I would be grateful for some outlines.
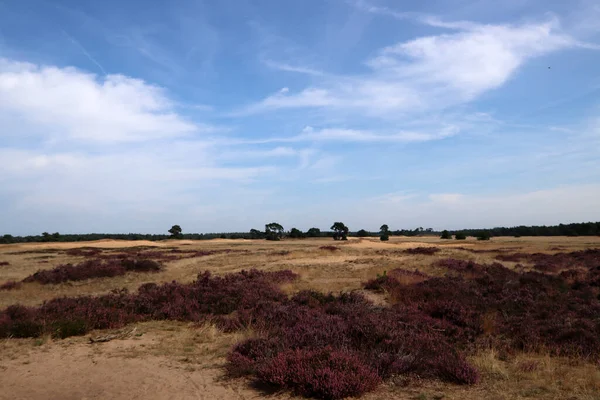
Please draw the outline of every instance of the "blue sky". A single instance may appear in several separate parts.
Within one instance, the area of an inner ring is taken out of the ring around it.
[[[0,0],[0,233],[31,234],[43,232],[163,232],[177,222],[188,232],[245,231],[275,220],[288,228],[329,227],[333,221],[343,220],[351,229],[376,229],[385,222],[393,229],[423,227],[443,229],[579,222],[600,219],[600,4],[593,0],[443,0],[434,1],[334,0],[284,1],[268,0],[84,1]]]

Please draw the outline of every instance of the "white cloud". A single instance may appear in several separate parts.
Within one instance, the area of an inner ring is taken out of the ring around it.
[[[370,61],[369,65],[383,73],[396,76],[401,79],[415,80],[424,85],[445,85],[450,88],[464,100],[470,100],[484,92],[502,86],[516,71],[528,59],[566,48],[581,46],[576,40],[561,32],[556,21],[546,23],[515,26],[476,25],[457,33],[423,37],[382,49],[378,57]]]
[[[460,127],[452,125],[445,125],[427,132],[411,131],[402,131],[390,134],[378,133],[366,130],[360,130],[340,128],[333,128],[315,129],[309,126],[305,127],[300,134],[294,136],[284,137],[277,137],[262,139],[237,141],[232,143],[245,144],[276,143],[280,142],[284,143],[303,142],[336,142],[359,143],[401,143],[422,142],[445,139],[454,136],[460,132]]]
[[[443,127],[439,132],[433,133],[412,132],[408,131],[391,134],[378,134],[367,131],[344,129],[324,129],[317,131],[312,130],[295,137],[294,140],[325,141],[350,142],[379,143],[377,142],[420,142],[433,140],[437,140],[453,136],[458,132],[458,128],[453,126]]]
[[[395,193],[390,193],[382,195],[383,196],[378,196],[372,199],[373,202],[378,203],[385,204],[385,205],[402,203],[415,197],[417,195],[413,193],[403,192],[393,192]]]
[[[236,115],[246,115],[282,109],[313,108],[322,108],[345,111],[368,116],[397,118],[399,114],[440,109],[469,102],[486,92],[502,86],[530,59],[561,50],[572,48],[598,49],[596,45],[580,42],[562,31],[556,20],[518,25],[482,25],[470,22],[447,23],[430,16],[401,15],[402,18],[415,18],[428,25],[453,29],[452,33],[426,36],[398,43],[380,50],[377,56],[365,62],[371,71],[361,76],[327,76],[322,78],[320,84],[306,88],[297,93],[277,93],[238,111]]]
[[[39,66],[0,59],[0,117],[5,125],[19,125],[21,130],[31,134],[63,140],[73,139],[100,143],[141,142],[155,139],[181,137],[197,132],[205,132],[214,130],[208,125],[194,124],[186,120],[173,111],[174,105],[166,96],[163,90],[139,80],[119,75],[109,75],[103,78],[71,68],[61,68],[50,66]]]
[[[448,204],[456,204],[463,200],[464,200],[464,195],[456,193],[445,193],[443,194],[431,194],[429,197],[430,200],[435,203]]]
[[[262,177],[276,177],[281,168],[271,165],[272,158],[296,156],[296,149],[279,147],[265,151],[254,165],[227,166],[222,163],[225,144],[218,139],[211,139],[198,134],[217,130],[212,126],[187,120],[175,111],[182,106],[170,100],[164,90],[139,80],[117,75],[102,78],[71,68],[40,66],[3,59],[0,63],[0,136],[0,157],[4,166],[0,171],[0,200],[3,206],[2,220],[15,231],[20,225],[28,234],[40,229],[62,229],[84,231],[121,226],[125,220],[142,230],[151,223],[135,224],[141,221],[147,221],[167,215],[200,215],[200,208],[231,203],[231,197],[244,193]],[[250,150],[241,148],[237,151],[248,159]],[[45,222],[58,228],[42,228]]]
[[[267,159],[291,157],[299,156],[301,154],[301,150],[297,150],[290,147],[279,146],[271,149],[261,150],[256,150],[250,149],[231,151],[226,150],[219,154],[219,158],[225,160],[234,160],[238,161],[252,159]]]
[[[303,74],[316,76],[320,76],[325,75],[323,72],[309,67],[293,65],[285,63],[266,59],[262,62],[270,68],[283,71]]]

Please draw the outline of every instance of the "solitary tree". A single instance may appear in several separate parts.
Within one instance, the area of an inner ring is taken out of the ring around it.
[[[334,231],[334,235],[333,236],[334,240],[347,240],[347,236],[349,231],[349,229],[344,223],[340,222],[335,222],[331,227],[330,229]]]
[[[319,228],[315,228],[313,227],[308,230],[306,235],[309,237],[319,237],[321,236],[321,232]]]
[[[445,230],[444,230],[441,235],[441,239],[452,239],[452,236],[449,231]]]
[[[168,231],[171,235],[172,238],[179,238],[182,234],[182,228],[178,225],[173,225]]]
[[[288,236],[291,238],[302,238],[304,237],[304,233],[300,230],[296,228],[292,228]]]
[[[265,225],[265,231],[266,239],[276,241],[280,240],[283,235],[284,227],[281,225],[277,223],[273,222]]]
[[[389,241],[389,237],[390,233],[389,228],[387,224],[383,224],[380,228],[380,240],[383,241]]]

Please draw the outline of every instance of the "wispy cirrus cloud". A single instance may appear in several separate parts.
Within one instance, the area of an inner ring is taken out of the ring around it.
[[[242,145],[278,143],[299,143],[303,142],[312,143],[324,143],[329,142],[336,143],[401,143],[424,142],[449,138],[456,135],[460,132],[460,127],[453,125],[444,125],[432,128],[428,131],[397,131],[393,133],[384,133],[367,130],[363,130],[343,128],[328,128],[316,129],[310,126],[306,126],[299,134],[292,136],[269,137],[256,139],[224,139],[221,143],[233,145],[237,144]]]
[[[387,134],[378,134],[370,131],[346,129],[326,129],[316,130],[311,127],[306,127],[301,134],[292,138],[293,140],[302,141],[326,141],[347,142],[370,143],[379,143],[402,142],[406,143],[413,142],[423,142],[447,138],[455,135],[459,132],[459,128],[455,126],[446,126],[436,132],[430,133],[411,131],[402,131],[397,133]]]
[[[265,59],[261,61],[270,68],[277,70],[283,71],[303,74],[317,76],[322,76],[326,74],[324,72],[317,69],[299,65],[293,65],[288,63],[275,61],[269,59]]]

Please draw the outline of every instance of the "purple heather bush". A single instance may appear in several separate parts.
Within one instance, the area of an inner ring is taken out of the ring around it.
[[[265,301],[278,302],[285,300],[286,296],[275,285],[293,280],[297,276],[290,271],[265,272],[252,270],[215,278],[208,272],[199,275],[196,281],[188,284],[182,284],[175,282],[159,285],[155,284],[146,284],[141,286],[136,294],[131,294],[124,290],[100,296],[63,297],[50,300],[37,307],[12,306],[0,312],[0,337],[36,337],[43,333],[51,333],[60,337],[71,336],[64,331],[82,334],[92,329],[118,328],[128,323],[137,321],[165,319],[191,321],[202,321],[214,315],[226,314],[251,308]]]
[[[357,292],[336,295],[304,290],[288,298],[277,285],[295,280],[297,276],[291,271],[266,272],[254,270],[220,276],[203,273],[192,283],[145,284],[135,293],[120,291],[96,297],[57,298],[37,307],[12,306],[0,312],[0,337],[34,337],[46,333],[61,337],[83,334],[91,329],[117,328],[132,322],[151,320],[212,321],[226,333],[251,327],[259,336],[238,343],[228,355],[226,369],[231,377],[246,377],[301,395],[329,399],[357,396],[372,390],[381,382],[398,375],[411,379],[434,379],[457,384],[473,384],[479,380],[479,374],[465,357],[483,346],[493,346],[505,352],[548,350],[553,354],[580,357],[598,361],[600,357],[600,265],[597,253],[588,252],[570,258],[579,262],[557,275],[508,269],[498,263],[483,264],[451,259],[436,261],[435,266],[449,271],[446,276],[434,277],[415,271],[396,269],[367,283],[368,290],[387,291],[394,303],[389,306],[377,306]],[[144,270],[148,267],[142,262],[126,268]]]
[[[22,282],[12,281],[8,281],[1,285],[0,286],[0,290],[12,290],[20,288],[22,284],[20,283]]]
[[[49,270],[41,270],[25,278],[22,282],[37,282],[43,284],[56,284],[69,281],[78,281],[95,278],[112,277],[123,275],[128,272],[159,272],[163,267],[157,262],[149,259],[133,260],[128,259],[118,260],[116,259],[103,261],[99,259],[85,261],[75,265],[71,264],[61,265]]]
[[[497,256],[496,259],[501,261],[526,262],[533,264],[534,269],[544,272],[551,273],[556,273],[564,269],[583,268],[588,269],[600,266],[600,249],[587,249],[587,250],[564,253],[549,254],[541,253],[525,253],[503,254]]]
[[[331,245],[324,245],[319,247],[320,250],[324,250],[334,252],[338,250],[342,250],[339,247]]]
[[[600,268],[590,268],[588,273],[578,270],[555,276],[537,272],[520,273],[506,268],[499,264],[484,265],[450,259],[438,261],[433,265],[445,267],[451,272],[459,272],[458,276],[451,276],[432,278],[417,283],[403,284],[389,276],[380,284],[383,290],[389,291],[396,303],[395,307],[412,307],[432,318],[448,325],[444,330],[444,336],[459,347],[467,349],[490,344],[509,351],[523,350],[532,351],[545,349],[557,355],[574,356],[598,360],[600,356],[600,324],[596,318],[600,313],[600,301],[598,283]],[[381,290],[369,282],[368,287]],[[588,259],[588,265],[595,265]]]
[[[433,255],[438,252],[440,251],[440,249],[436,247],[415,247],[417,248],[412,248],[406,249],[403,251],[405,254],[416,255]]]

